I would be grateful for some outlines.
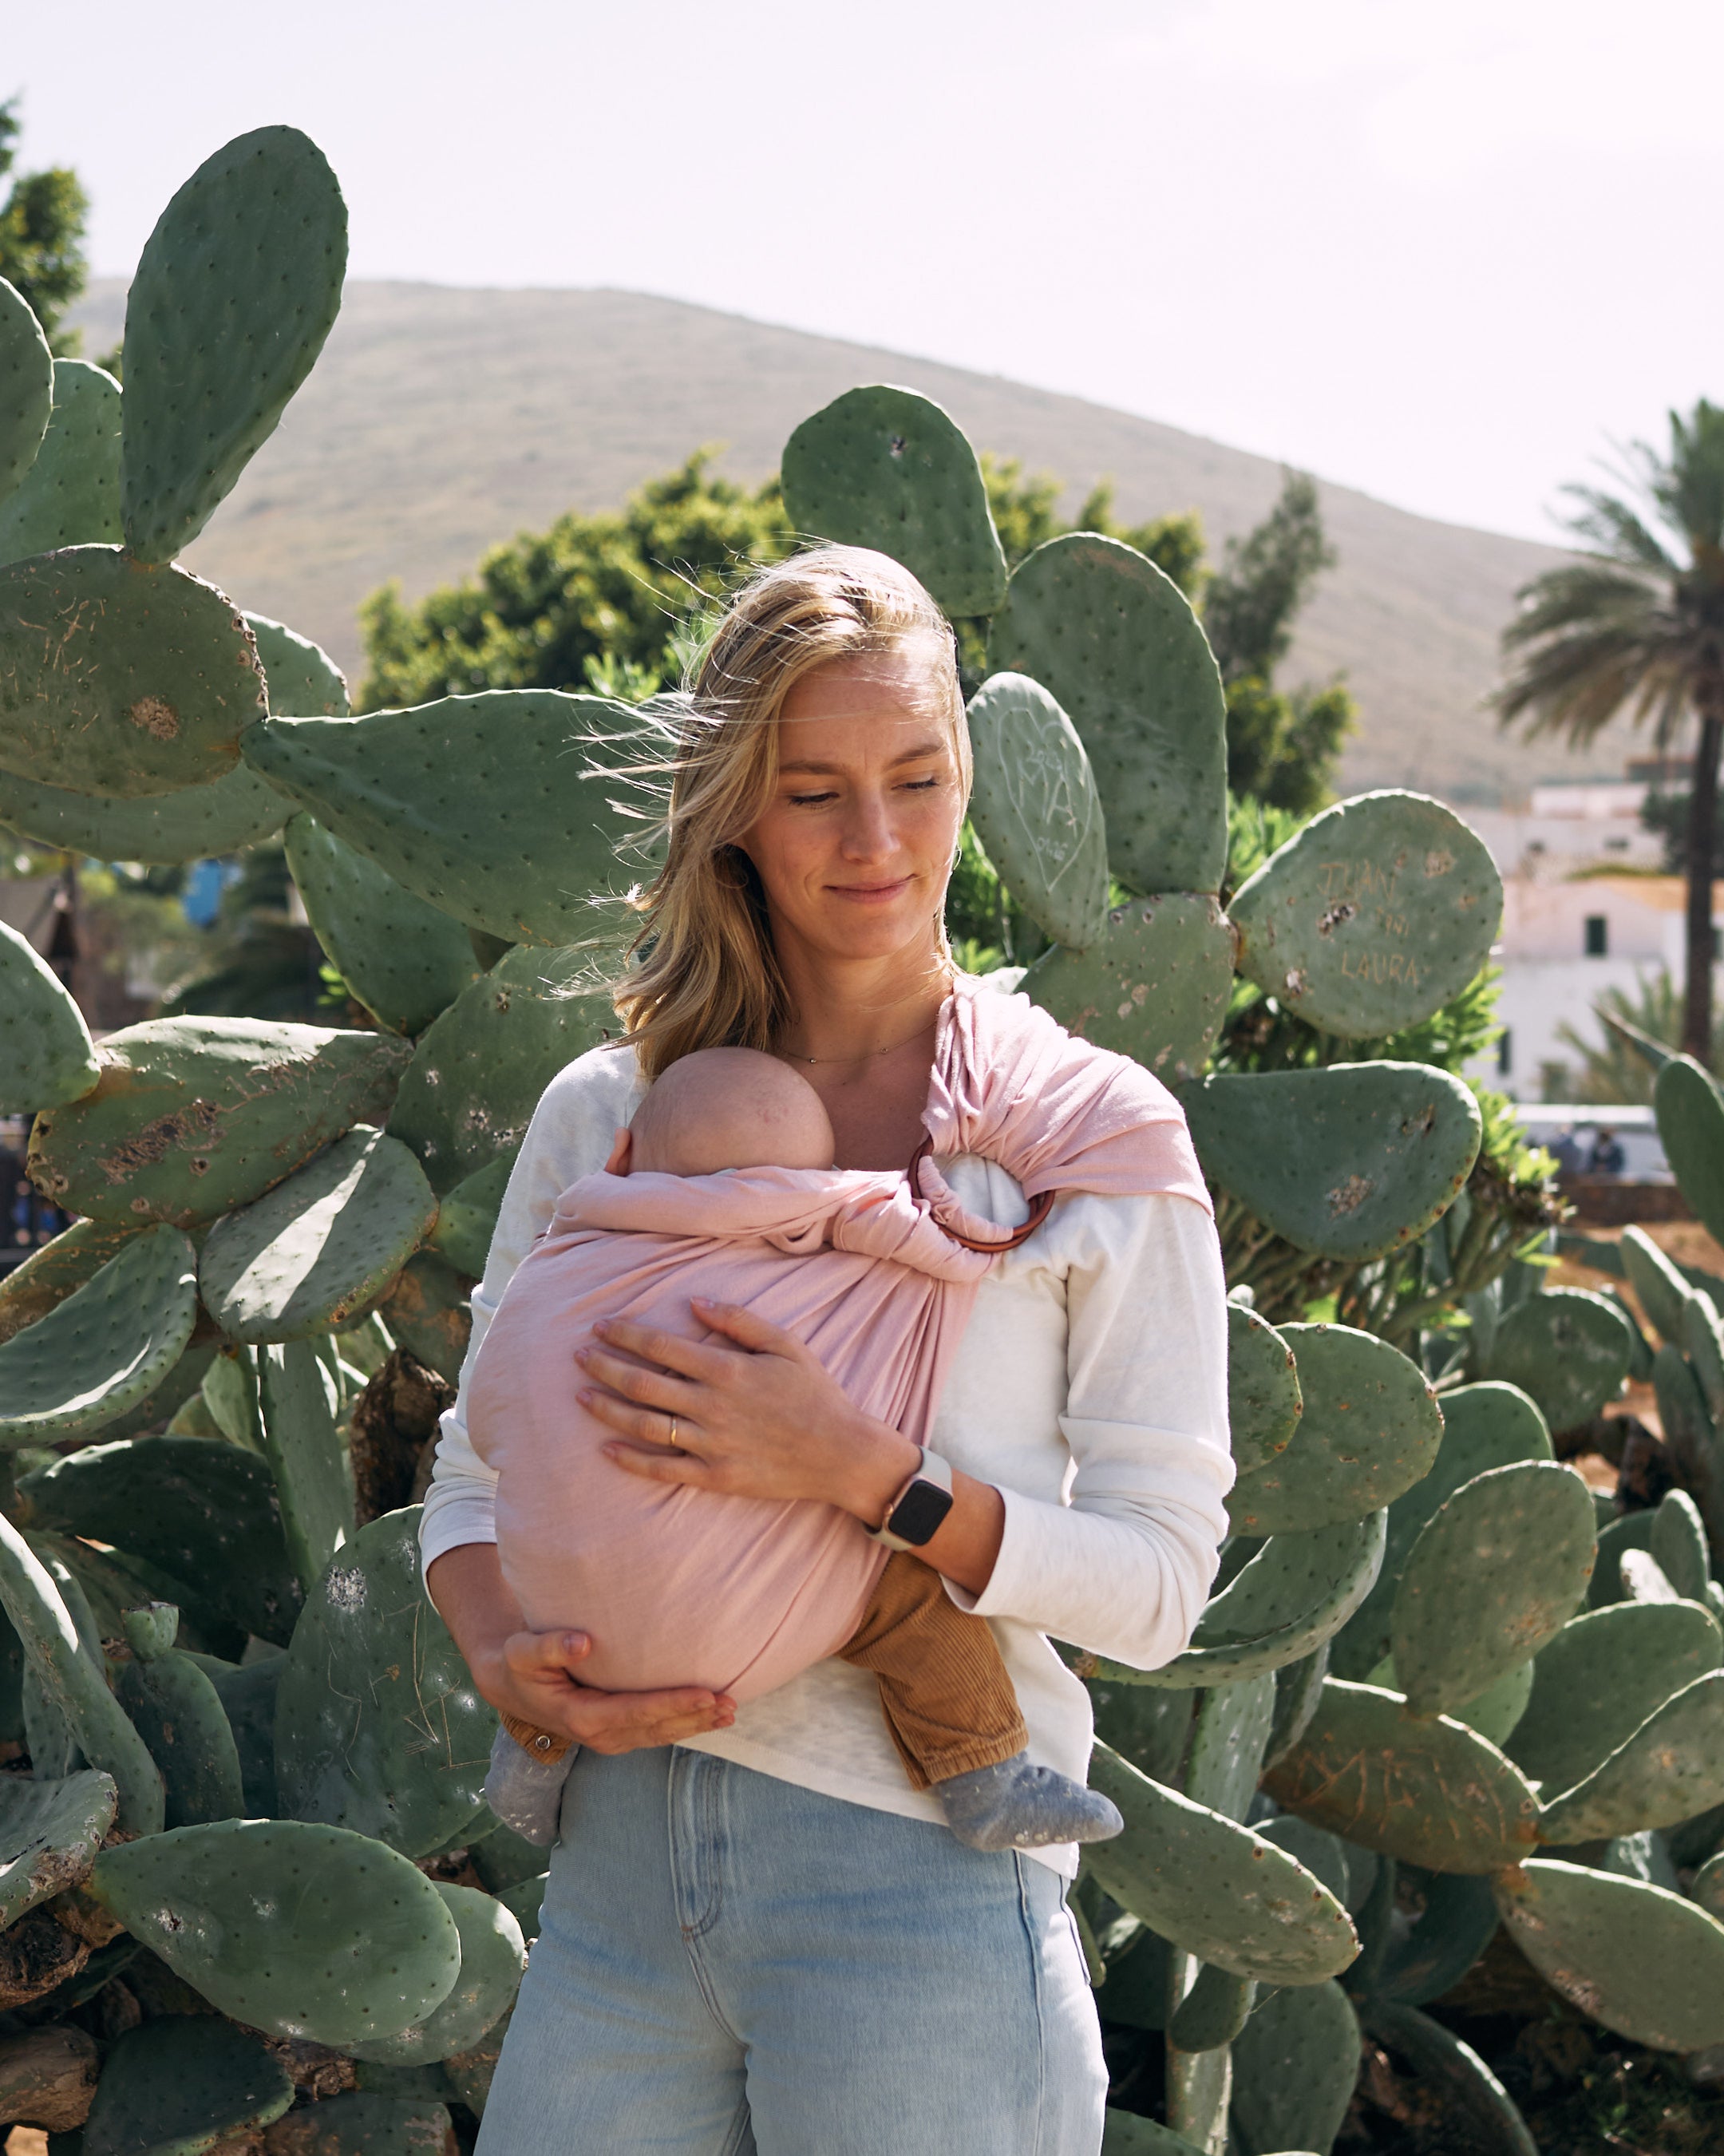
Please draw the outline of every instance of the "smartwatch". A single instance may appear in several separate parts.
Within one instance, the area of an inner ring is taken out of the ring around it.
[[[954,1504],[952,1468],[942,1456],[923,1448],[918,1468],[894,1498],[880,1527],[870,1531],[873,1538],[895,1551],[913,1551],[921,1548],[933,1537]]]

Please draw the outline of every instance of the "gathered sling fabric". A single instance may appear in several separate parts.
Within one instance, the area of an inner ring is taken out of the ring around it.
[[[507,1287],[468,1379],[469,1432],[496,1474],[499,1559],[532,1630],[578,1626],[594,1641],[582,1681],[608,1691],[705,1685],[743,1701],[777,1686],[840,1648],[855,1630],[888,1555],[853,1516],[824,1503],[746,1497],[649,1481],[617,1466],[601,1450],[613,1435],[579,1406],[577,1352],[603,1319],[627,1318],[693,1338],[707,1337],[689,1306],[696,1294],[743,1306],[803,1342],[860,1410],[923,1444],[980,1281],[999,1251],[1023,1238],[965,1211],[933,1159],[970,1153],[999,1163],[1032,1200],[1031,1225],[1061,1190],[1208,1200],[1181,1110],[1164,1086],[1135,1063],[1073,1038],[1028,998],[959,988],[942,1012],[921,1147],[908,1173],[747,1168],[695,1177],[594,1174],[572,1185]]]

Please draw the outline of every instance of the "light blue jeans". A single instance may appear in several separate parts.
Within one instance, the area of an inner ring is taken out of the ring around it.
[[[696,1751],[673,1748],[579,1758],[569,1782],[537,1939],[485,2108],[479,2156],[1098,2156],[1106,2080],[1095,2006],[1061,1880],[1045,1866],[1018,1855],[967,1850],[943,1827],[834,1799]]]

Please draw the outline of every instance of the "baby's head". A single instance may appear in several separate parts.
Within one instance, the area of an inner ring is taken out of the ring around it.
[[[831,1168],[836,1144],[825,1110],[813,1088],[790,1067],[770,1055],[753,1050],[721,1047],[680,1057],[653,1083],[631,1125],[630,1170],[684,1175],[709,1174],[726,1169],[772,1166],[797,1169]]]

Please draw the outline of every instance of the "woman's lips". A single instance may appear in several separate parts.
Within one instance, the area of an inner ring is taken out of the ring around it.
[[[890,902],[907,891],[914,879],[905,877],[886,883],[848,886],[828,886],[828,890],[842,900],[860,905],[880,905]]]

